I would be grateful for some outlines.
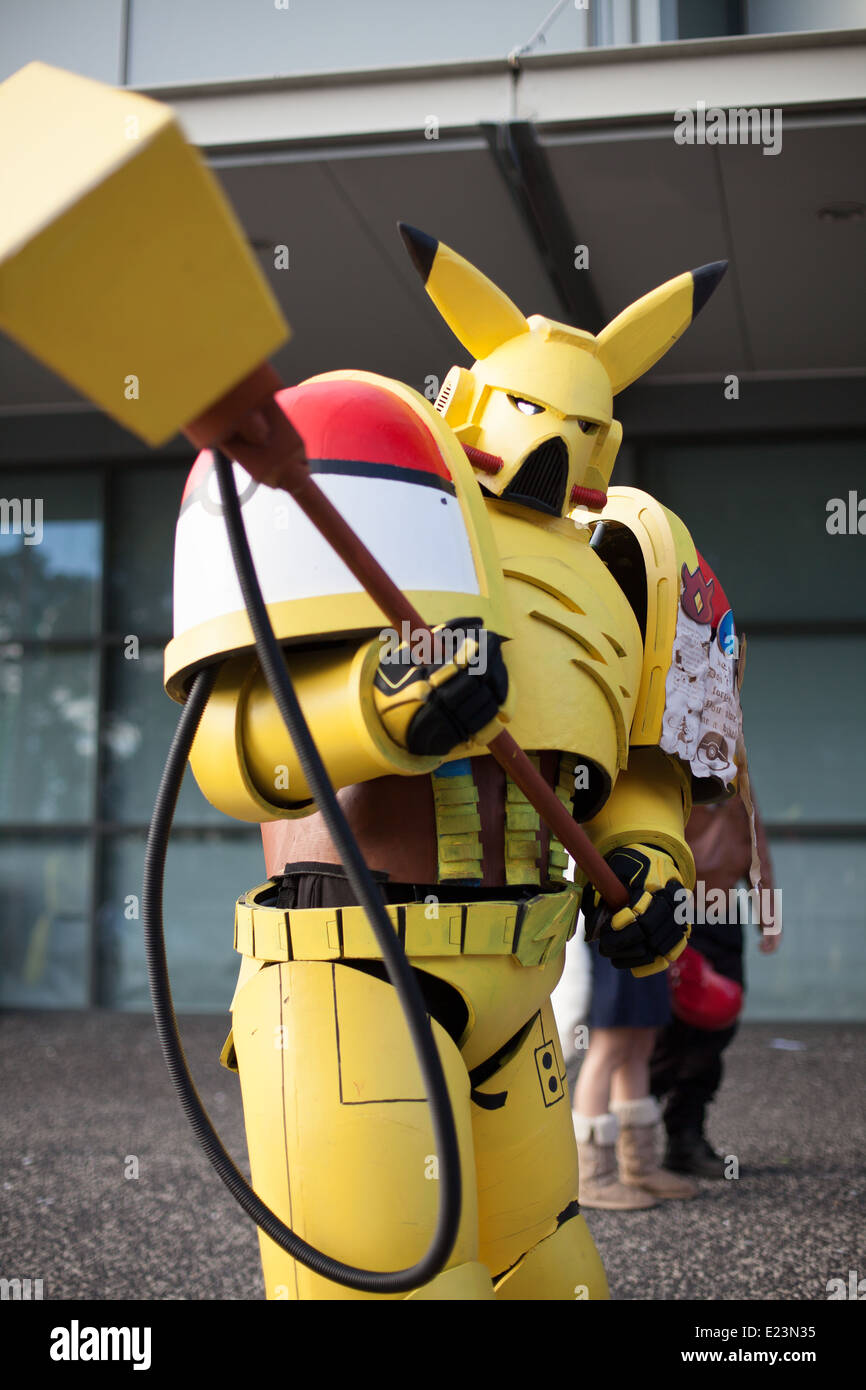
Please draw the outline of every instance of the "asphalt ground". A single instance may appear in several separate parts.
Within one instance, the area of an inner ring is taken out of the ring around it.
[[[107,1013],[12,1013],[0,1017],[0,1277],[41,1280],[44,1300],[257,1300],[263,1297],[255,1229],[210,1170],[174,1097],[150,1016]],[[735,1180],[701,1182],[699,1197],[635,1213],[586,1212],[617,1300],[827,1300],[829,1280],[866,1279],[866,1029],[860,1024],[745,1024],[730,1048],[723,1089],[711,1112],[709,1135],[720,1152],[737,1156],[740,1173]],[[217,1065],[228,1019],[195,1015],[180,1020],[184,1047],[201,1095],[237,1165],[247,1172],[238,1079]],[[796,1049],[771,1046],[778,1039],[804,1045]]]

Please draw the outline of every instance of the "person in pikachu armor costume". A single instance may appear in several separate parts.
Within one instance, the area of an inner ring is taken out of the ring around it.
[[[684,949],[690,928],[675,919],[674,893],[694,886],[694,863],[683,832],[695,790],[705,801],[731,794],[732,784],[661,748],[667,678],[684,584],[698,621],[707,621],[713,584],[680,520],[643,492],[607,487],[623,430],[612,417],[612,398],[653,365],[684,331],[722,277],[724,262],[679,275],[624,310],[597,336],[520,310],[476,268],[439,241],[401,223],[402,237],[431,299],[475,363],[451,369],[434,407],[404,386],[362,373],[329,373],[277,397],[313,457],[323,414],[331,422],[330,458],[347,451],[332,432],[418,423],[461,463],[492,535],[506,631],[492,631],[477,615],[432,617],[443,644],[419,655],[410,642],[297,642],[285,651],[298,694],[354,834],[376,876],[425,998],[449,1089],[460,1145],[464,1198],[459,1235],[445,1270],[411,1299],[523,1299],[609,1298],[603,1266],[578,1206],[578,1166],[564,1064],[550,1002],[582,902],[587,926],[616,965],[643,976],[664,970]],[[265,1202],[311,1244],[364,1268],[404,1268],[425,1249],[435,1220],[437,1163],[424,1091],[396,997],[256,662],[215,626],[209,641],[227,654],[190,756],[197,780],[210,800],[231,815],[261,823],[269,882],[240,897],[234,941],[243,958],[223,1062],[240,1076],[253,1184]],[[567,854],[485,747],[503,721],[629,889],[630,905],[612,916],[580,873],[566,880]],[[371,1298],[328,1281],[297,1263],[259,1232],[267,1297],[277,1299]],[[186,659],[168,648],[168,684]]]

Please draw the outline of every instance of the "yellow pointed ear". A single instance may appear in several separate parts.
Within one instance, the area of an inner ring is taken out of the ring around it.
[[[677,340],[694,319],[720,281],[727,267],[726,260],[703,266],[675,277],[633,303],[623,311],[598,335],[596,355],[610,378],[613,393],[617,394],[652,367]]]
[[[398,227],[407,249],[428,293],[447,324],[474,358],[483,359],[502,343],[529,330],[526,318],[505,294],[474,266],[446,245],[407,224],[399,223]]]

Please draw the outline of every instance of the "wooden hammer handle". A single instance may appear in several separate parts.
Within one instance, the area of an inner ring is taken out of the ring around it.
[[[259,482],[287,490],[398,632],[406,621],[415,634],[429,633],[431,629],[312,478],[301,439],[273,397],[275,374],[271,368],[262,368],[209,412],[184,430],[200,448],[217,443]],[[504,729],[488,745],[491,752],[614,911],[628,904],[627,890],[510,734]]]
[[[628,892],[585,833],[510,734],[504,728],[487,746],[511,779],[518,785],[545,823],[561,842],[613,910],[617,910],[628,905]],[[349,569],[375,601],[398,632],[406,621],[414,636],[430,632],[429,626],[309,475],[306,480],[293,490],[293,496],[308,518],[335,549]]]

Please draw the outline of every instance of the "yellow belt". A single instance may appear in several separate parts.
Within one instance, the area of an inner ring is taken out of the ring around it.
[[[521,903],[505,901],[462,903],[425,902],[386,906],[385,910],[408,957],[436,957],[464,955],[513,955],[526,968],[545,964],[561,951],[575,929],[581,893],[570,886],[563,891],[537,895]],[[274,892],[277,885],[272,880],[247,892],[236,903],[234,949],[256,959],[277,962],[304,960],[381,959],[381,953],[362,906],[292,909],[268,907],[257,900]]]

